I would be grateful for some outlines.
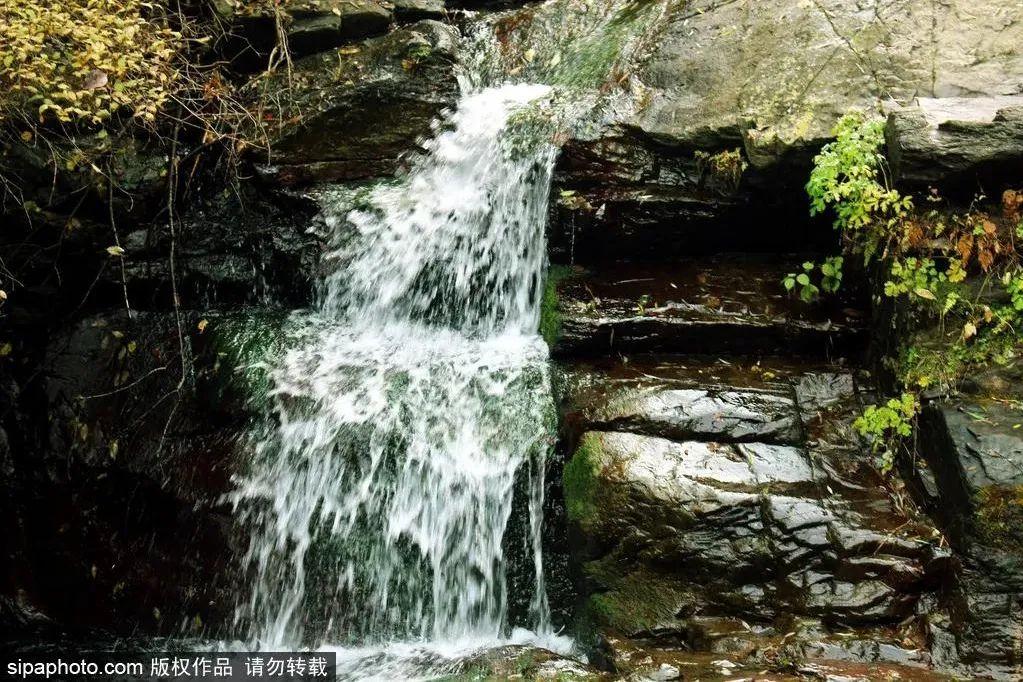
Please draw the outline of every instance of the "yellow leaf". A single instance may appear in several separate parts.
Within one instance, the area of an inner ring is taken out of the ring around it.
[[[30,142],[33,138],[33,133],[29,131],[25,131],[21,133],[21,139],[26,142]]]
[[[964,339],[968,339],[976,335],[977,331],[977,327],[971,322],[964,323],[963,332]]]
[[[936,299],[935,295],[929,290],[925,288],[917,288],[913,291],[916,295],[927,300],[932,300],[932,301]]]
[[[120,257],[124,255],[125,251],[122,247],[118,246],[110,246],[106,248],[107,253],[111,255],[111,256]]]
[[[198,322],[197,327],[200,333],[204,332],[207,327],[208,323],[208,320],[204,319],[203,319]]]
[[[8,342],[4,342],[6,343],[0,344],[0,357],[6,357],[12,352],[13,348],[12,344]]]

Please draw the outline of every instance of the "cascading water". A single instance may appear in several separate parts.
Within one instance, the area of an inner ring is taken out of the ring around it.
[[[250,593],[236,613],[252,644],[264,649],[340,644],[345,678],[410,677],[426,652],[458,650],[509,641],[506,540],[517,482],[526,481],[529,520],[524,527],[534,587],[527,620],[534,637],[551,636],[540,543],[545,460],[555,429],[546,346],[537,333],[545,256],[544,228],[555,149],[552,139],[565,110],[551,104],[552,88],[533,84],[485,85],[487,71],[494,71],[492,37],[487,50],[476,50],[461,102],[403,179],[373,188],[357,210],[341,199],[326,208],[331,235],[317,309],[293,315],[287,350],[269,362],[271,417],[253,433],[254,456],[247,471],[237,477],[232,502],[251,535],[247,558],[254,577]],[[607,27],[614,22],[597,16],[591,24]]]
[[[544,254],[543,229],[553,151],[548,143],[529,156],[512,152],[501,135],[511,113],[548,93],[544,86],[512,85],[483,90],[463,99],[447,130],[429,143],[427,153],[403,183],[374,190],[369,209],[331,217],[337,240],[327,260],[337,267],[324,279],[319,314],[306,320],[305,338],[288,350],[272,372],[276,420],[258,439],[256,466],[240,481],[235,497],[254,529],[249,557],[256,567],[257,583],[242,616],[250,623],[253,637],[266,647],[334,637],[347,639],[499,637],[504,634],[507,601],[502,541],[509,518],[516,473],[527,464],[539,490],[552,427],[545,346],[535,333]],[[334,622],[308,623],[307,560],[315,542],[336,556],[337,591],[328,598],[351,606],[329,614]],[[548,628],[542,574],[536,579],[534,626]]]

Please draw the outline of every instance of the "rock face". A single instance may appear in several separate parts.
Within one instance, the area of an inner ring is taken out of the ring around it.
[[[620,632],[633,633],[680,627],[687,617],[725,614],[763,622],[782,614],[812,617],[831,624],[858,625],[897,622],[914,613],[916,594],[939,581],[945,563],[943,554],[929,542],[930,530],[901,517],[883,489],[865,487],[869,466],[848,423],[860,404],[852,375],[834,371],[793,373],[761,366],[773,378],[747,386],[713,385],[715,367],[642,364],[635,367],[609,367],[611,377],[587,367],[569,381],[588,383],[603,395],[595,409],[583,400],[577,424],[583,432],[566,472],[566,503],[597,557],[585,569],[601,590],[590,603],[595,616]],[[707,397],[711,394],[731,396],[725,405]],[[569,389],[569,402],[586,395]],[[827,406],[816,399],[825,385]]]
[[[433,121],[457,100],[458,86],[454,68],[457,33],[452,27],[433,21],[422,21],[352,47],[318,54],[296,62],[293,77],[294,88],[280,128],[272,142],[271,159],[263,174],[283,184],[365,179],[395,173],[402,155],[417,149],[419,139],[431,135]],[[280,75],[279,87],[285,87],[285,76]]]
[[[402,22],[417,21],[428,19],[440,20],[445,18],[446,14],[445,4],[443,0],[395,0],[394,5],[394,13],[397,20]]]
[[[748,0],[724,3],[702,0],[667,9],[663,32],[652,45],[650,59],[634,73],[638,109],[597,133],[589,133],[567,143],[556,171],[557,190],[573,194],[556,207],[551,227],[552,258],[561,263],[589,263],[621,257],[653,258],[726,248],[730,240],[748,250],[821,245],[807,221],[802,189],[813,155],[828,138],[834,122],[850,108],[876,109],[883,100],[909,104],[914,97],[965,97],[1017,95],[1023,91],[1023,9],[1013,0],[988,0],[972,4],[968,13],[959,2],[934,5],[883,0],[866,10],[856,4],[835,0],[764,3]],[[906,140],[907,174],[917,173],[928,161],[912,159],[917,148],[939,156],[958,147],[953,134],[947,141],[922,149],[923,140]],[[1011,137],[990,127],[979,135],[1001,149],[1011,151]],[[960,164],[953,152],[939,166]],[[965,160],[986,158],[991,152],[979,151]]]
[[[897,109],[889,114],[886,131],[888,155],[894,175],[900,183],[910,187],[940,186],[945,193],[970,193],[984,187],[990,194],[1023,182],[1023,95],[1013,96],[935,99],[922,97],[912,106]]]
[[[776,353],[780,351],[821,356],[859,354],[866,344],[864,319],[853,309],[845,309],[841,302],[811,308],[786,294],[780,283],[786,273],[799,268],[799,262],[788,264],[722,258],[665,265],[620,265],[558,271],[552,283],[553,292],[547,313],[555,338],[549,338],[555,355],[655,352],[701,352]]]
[[[1023,413],[1003,403],[966,397],[954,403],[937,403],[927,406],[919,422],[919,450],[928,468],[921,472],[936,515],[964,562],[953,600],[956,618],[946,628],[945,636],[953,641],[959,656],[995,674],[1013,674],[1023,662],[1018,648],[1019,634],[1023,629],[1023,441],[1019,431]]]
[[[201,632],[226,620],[233,607],[232,521],[217,499],[228,483],[233,444],[242,423],[226,402],[217,407],[195,400],[195,374],[181,382],[181,346],[173,313],[117,313],[89,316],[54,338],[47,350],[43,382],[30,383],[19,399],[34,402],[33,421],[21,424],[10,493],[21,538],[4,538],[16,575],[20,574],[19,600],[56,621],[55,630],[100,627],[118,632],[126,622],[143,632]],[[205,339],[197,327],[199,315],[185,313],[182,320],[185,347],[201,352]],[[209,362],[190,365],[199,375],[210,371],[216,353],[210,353]]]

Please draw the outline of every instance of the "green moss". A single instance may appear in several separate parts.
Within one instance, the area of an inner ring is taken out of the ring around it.
[[[562,322],[559,307],[559,302],[557,290],[559,282],[569,275],[571,269],[566,266],[551,266],[548,271],[541,303],[541,312],[539,328],[539,332],[549,346],[553,347],[560,335]]]
[[[671,580],[640,567],[624,576],[615,576],[604,562],[593,562],[585,567],[588,574],[598,582],[610,583],[608,591],[592,595],[587,604],[587,615],[593,627],[605,627],[625,634],[629,634],[650,629],[673,620],[681,603],[688,598],[679,590]]]
[[[1007,486],[992,485],[982,489],[975,497],[975,526],[982,541],[993,546],[1002,547],[1006,546],[1017,547],[1023,542],[1023,485]]]
[[[247,402],[264,400],[272,387],[268,369],[268,360],[280,354],[284,345],[286,313],[266,313],[262,314],[244,314],[210,321],[206,333],[210,335],[210,346],[216,356],[213,363],[215,381],[214,388],[222,401],[235,396]]]
[[[599,434],[586,433],[572,457],[565,465],[563,473],[563,487],[566,510],[570,519],[583,524],[588,523],[594,519],[597,509],[595,502],[595,497],[598,486],[597,476],[601,467],[602,454]]]

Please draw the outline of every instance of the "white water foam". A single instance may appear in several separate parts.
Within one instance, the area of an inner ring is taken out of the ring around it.
[[[549,90],[541,85],[506,85],[467,96],[404,181],[374,190],[365,209],[330,216],[334,236],[318,312],[295,316],[295,343],[270,366],[273,419],[254,437],[256,456],[230,498],[252,534],[247,558],[255,577],[250,597],[236,613],[249,630],[251,642],[265,648],[317,646],[330,641],[358,644],[341,657],[359,669],[356,677],[371,677],[372,660],[382,670],[431,656],[443,667],[447,651],[466,651],[510,641],[507,540],[517,485],[524,487],[529,519],[523,524],[534,588],[528,616],[531,629],[563,650],[566,643],[551,636],[540,543],[545,460],[554,429],[546,346],[536,333],[545,253],[543,232],[554,149],[547,140],[505,135],[510,117],[536,105]]]

